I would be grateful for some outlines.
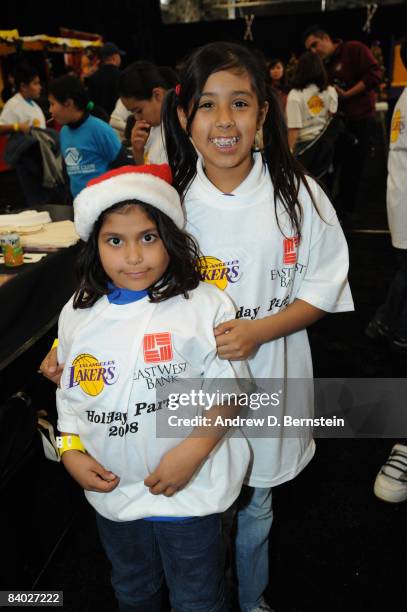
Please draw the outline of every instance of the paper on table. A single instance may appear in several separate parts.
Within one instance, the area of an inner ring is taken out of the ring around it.
[[[51,223],[51,218],[49,212],[45,211],[40,212],[33,210],[26,210],[15,214],[8,214],[0,215],[0,233],[6,231],[15,231],[19,233],[35,232],[40,231],[45,224]]]
[[[69,247],[78,242],[79,238],[75,230],[73,222],[68,220],[46,224],[43,228],[42,231],[31,235],[21,235],[21,241],[23,248],[28,249],[33,248],[34,249],[40,248],[44,249]]]

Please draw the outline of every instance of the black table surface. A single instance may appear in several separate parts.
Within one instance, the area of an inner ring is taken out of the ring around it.
[[[63,248],[49,253],[37,263],[24,264],[16,268],[9,268],[0,264],[0,274],[12,275],[10,279],[0,286],[0,370],[6,366],[28,348],[54,325],[61,309],[73,293],[75,286],[75,262],[78,249],[78,244],[67,248]],[[73,212],[71,207],[59,205],[35,206],[36,210],[48,210],[53,221],[59,221],[73,218]]]

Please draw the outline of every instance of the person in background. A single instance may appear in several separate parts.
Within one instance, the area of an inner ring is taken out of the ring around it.
[[[280,99],[283,109],[285,109],[287,101],[287,87],[285,69],[285,65],[283,61],[279,58],[272,58],[269,63],[269,74],[271,81],[271,86],[278,95]]]
[[[37,70],[25,63],[17,67],[15,74],[15,84],[17,91],[6,103],[0,116],[0,133],[9,135],[4,151],[4,159],[10,167],[15,168],[26,206],[67,201],[60,155],[58,132],[46,128],[46,119],[43,111],[37,102],[41,94],[41,83]]]
[[[89,100],[88,93],[78,77],[70,75],[66,75],[52,81],[49,88],[50,110],[55,120],[63,126],[60,133],[61,149],[69,179],[71,192],[74,197],[84,188],[89,180],[96,177],[110,169],[129,164],[128,157],[115,132],[108,124],[90,114],[93,105]]]
[[[125,52],[111,42],[107,42],[102,47],[100,52],[101,64],[97,71],[87,79],[87,86],[89,90],[90,99],[98,106],[102,107],[109,117],[110,117],[115,107],[118,97],[118,86],[120,75],[120,66]]]
[[[109,120],[109,123],[115,131],[119,137],[122,142],[125,137],[125,130],[128,118],[133,115],[126,108],[119,97]]]
[[[44,114],[40,107],[36,102],[40,96],[42,87],[38,73],[34,68],[26,64],[18,67],[15,74],[15,85],[17,92],[5,104],[0,115],[0,134],[9,134],[15,132],[19,132],[27,133],[31,127],[46,128],[46,122]]]
[[[375,104],[376,96],[374,90],[380,82],[382,74],[379,65],[368,47],[359,41],[351,41],[333,40],[327,31],[319,25],[313,25],[303,33],[303,41],[306,49],[319,55],[324,62],[328,75],[329,83],[335,86],[339,97],[339,111],[343,113],[346,120],[347,140],[342,139],[343,145],[339,160],[341,167],[340,184],[336,205],[340,213],[348,214],[354,211],[358,199],[361,180],[368,164],[375,142],[376,129],[375,114]]]
[[[300,57],[292,83],[292,88],[288,95],[286,108],[289,146],[304,167],[316,177],[321,180],[328,172],[331,166],[334,155],[336,138],[338,134],[328,127],[338,108],[338,94],[333,86],[328,85],[327,74],[322,61],[318,55],[307,52]]]
[[[134,159],[136,164],[151,163],[162,163],[167,161],[161,129],[161,110],[166,91],[177,84],[177,75],[170,67],[158,67],[149,62],[140,61],[132,64],[122,73],[119,84],[120,99],[128,111],[132,112],[136,120],[131,137]]]
[[[368,338],[381,343],[387,343],[391,348],[407,355],[407,179],[407,86],[397,102],[392,117],[388,164],[387,193],[387,211],[392,243],[396,254],[397,268],[384,302],[377,310],[365,331]],[[389,456],[377,475],[374,485],[374,494],[384,501],[395,503],[407,500],[407,438],[400,438],[393,447]],[[403,64],[407,69],[407,38],[401,43],[400,54]]]

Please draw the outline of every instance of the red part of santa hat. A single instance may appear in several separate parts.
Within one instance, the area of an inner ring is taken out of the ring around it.
[[[168,164],[152,164],[137,166],[124,166],[110,171],[89,181],[86,188],[82,190],[74,200],[74,219],[76,231],[83,240],[87,240],[97,219],[101,213],[117,203],[134,200],[149,204],[166,214],[181,230],[184,224],[184,218],[179,195],[172,185],[172,173]]]

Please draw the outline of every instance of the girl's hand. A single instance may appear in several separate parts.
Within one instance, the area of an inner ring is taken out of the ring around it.
[[[57,347],[51,349],[43,360],[40,366],[40,372],[47,378],[59,386],[64,364],[58,364],[57,357]]]
[[[133,152],[134,158],[137,163],[143,163],[144,157],[144,148],[150,132],[151,127],[149,123],[143,120],[136,121],[131,133],[131,141]]]
[[[119,483],[120,479],[111,472],[107,470],[90,455],[76,450],[68,450],[62,456],[61,460],[67,470],[70,474],[79,484],[84,490],[99,492],[109,492],[116,488]]]
[[[257,325],[258,321],[250,321],[242,319],[234,319],[221,323],[214,329],[214,333],[218,351],[218,355],[221,359],[230,360],[244,360],[251,356],[258,347],[261,342],[257,333]]]
[[[144,481],[145,486],[149,487],[149,492],[155,495],[162,494],[168,497],[172,496],[179,490],[186,486],[192,477],[199,468],[206,455],[199,450],[199,439],[187,439],[166,453],[162,458],[158,466]]]

